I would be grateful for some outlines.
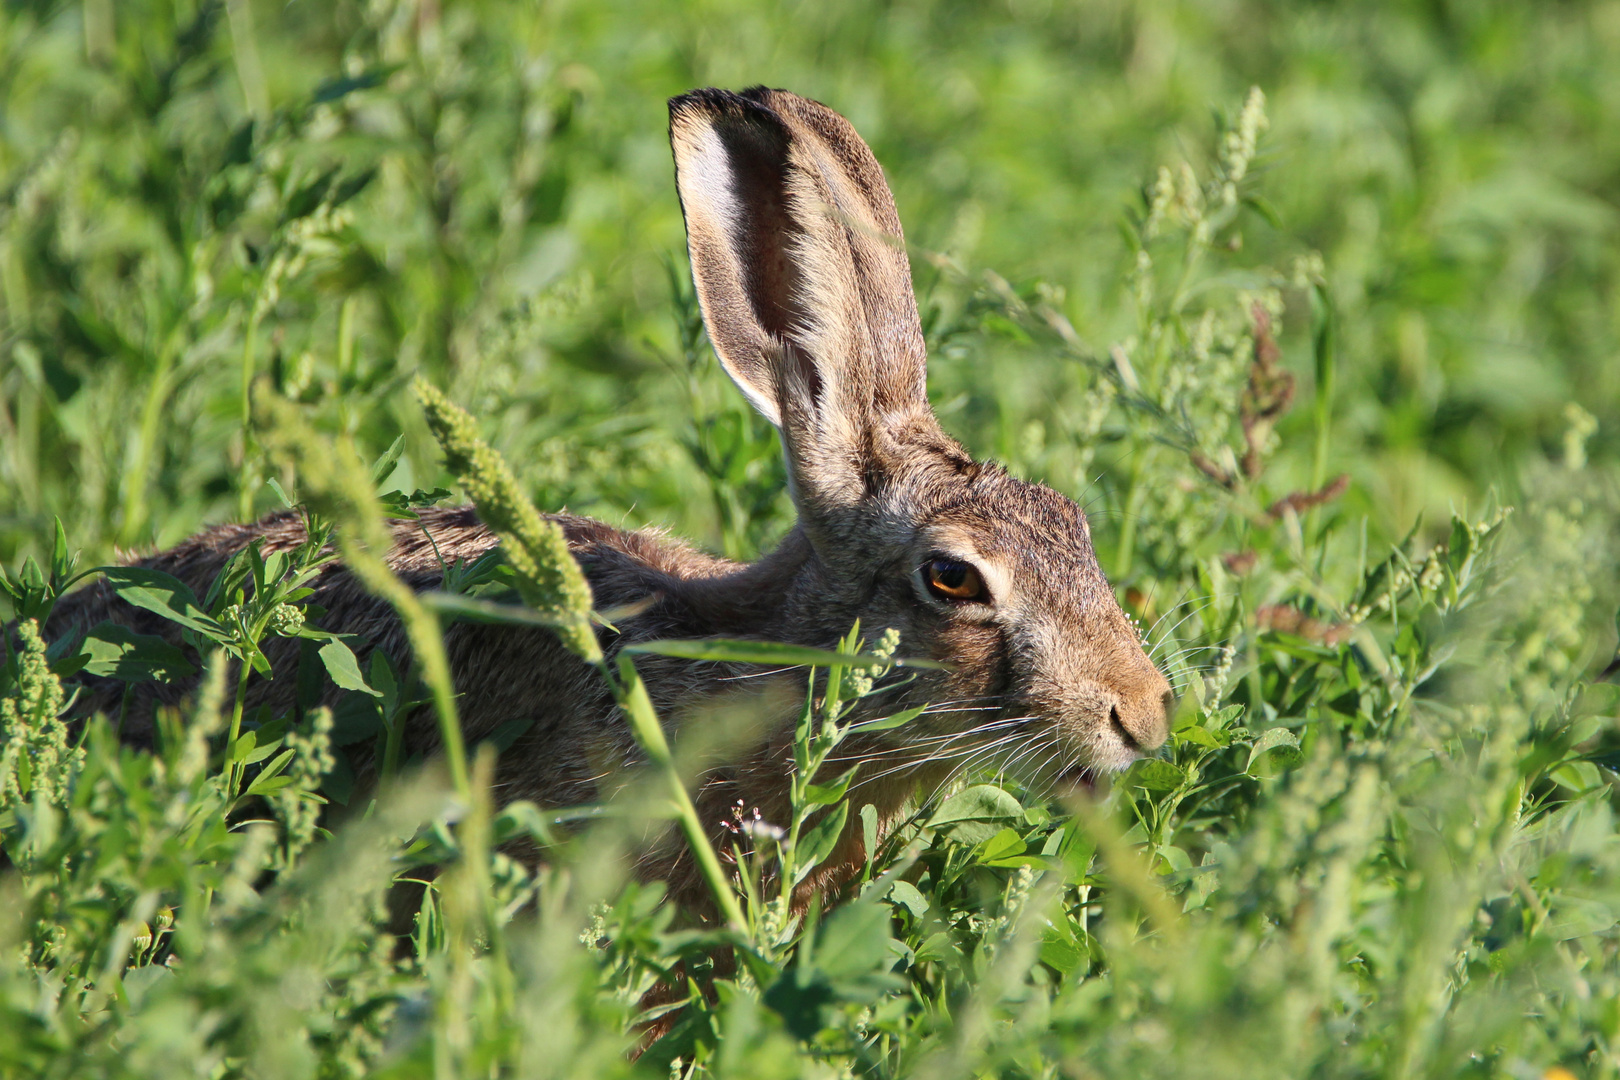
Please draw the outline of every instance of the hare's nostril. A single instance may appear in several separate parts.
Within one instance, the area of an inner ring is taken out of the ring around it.
[[[1167,721],[1174,712],[1176,703],[1176,697],[1173,691],[1167,689],[1162,696],[1163,715]]]
[[[1110,710],[1110,723],[1113,729],[1121,738],[1127,748],[1134,751],[1142,750],[1140,743],[1123,724],[1117,705],[1111,705]]]

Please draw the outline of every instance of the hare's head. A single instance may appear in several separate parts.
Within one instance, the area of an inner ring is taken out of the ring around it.
[[[931,715],[923,743],[973,729],[982,744],[1013,738],[1030,769],[1050,780],[1121,768],[1165,740],[1170,686],[1146,655],[1098,566],[1082,509],[1060,494],[974,460],[940,428],[926,398],[924,346],[899,219],[879,165],[848,122],[819,103],[759,87],[741,94],[705,89],[671,101],[671,135],[695,281],[709,335],[723,365],[751,402],[781,433],[802,531],[814,553],[794,582],[789,614],[807,634],[832,637],[859,615],[866,628],[895,627],[910,655],[925,650],[951,666],[920,688],[945,707]]]

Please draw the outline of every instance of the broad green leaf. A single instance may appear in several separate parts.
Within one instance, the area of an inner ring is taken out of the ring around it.
[[[822,923],[818,931],[814,952],[814,964],[839,990],[846,980],[866,974],[892,961],[888,948],[890,914],[886,908],[869,900],[856,900],[835,909]]]
[[[1043,928],[1038,958],[1044,963],[1066,976],[1081,968],[1082,962],[1088,957],[1066,924],[1053,924]]]
[[[979,852],[979,860],[986,862],[1022,855],[1026,849],[1026,844],[1017,831],[1011,828],[1005,828],[981,845]]]
[[[999,821],[1022,818],[1023,808],[1016,798],[999,787],[989,784],[977,784],[969,787],[947,799],[927,822],[927,826],[936,828],[958,822]]]
[[[890,886],[886,896],[887,900],[906,909],[914,916],[919,918],[927,912],[930,905],[928,899],[910,882],[898,879]]]
[[[391,705],[398,694],[397,681],[391,664],[385,651],[379,646],[373,650],[370,656],[369,667],[370,685],[378,690],[382,698]]]
[[[848,803],[844,802],[829,811],[813,826],[801,834],[795,854],[797,869],[795,884],[804,879],[818,865],[831,855],[841,835],[848,813]]]
[[[1290,729],[1278,727],[1269,729],[1261,734],[1252,744],[1244,772],[1250,775],[1256,775],[1255,766],[1267,754],[1272,751],[1278,751],[1271,763],[1279,768],[1289,768],[1303,757],[1299,749],[1299,736]]]
[[[195,674],[196,670],[180,649],[158,636],[139,634],[124,626],[110,622],[104,622],[89,630],[80,647],[80,655],[87,657],[82,669],[91,675],[115,678],[128,682],[155,680],[166,682]]]
[[[1192,868],[1191,858],[1184,849],[1174,845],[1155,845],[1154,850],[1165,862],[1170,872],[1184,872]]]
[[[336,637],[332,637],[319,650],[319,655],[334,684],[343,689],[362,693],[380,698],[382,694],[368,685],[361,673],[355,656],[348,646]]]
[[[242,758],[243,763],[248,765],[255,764],[272,756],[282,749],[285,739],[275,738],[266,741],[266,729],[260,729],[255,732],[256,740],[253,749]]]
[[[109,584],[121,598],[132,605],[152,612],[202,634],[213,641],[224,641],[229,635],[222,626],[204,611],[191,589],[179,579],[161,571],[143,567],[99,567]]]
[[[285,789],[293,783],[293,777],[282,775],[265,780],[255,782],[244,795],[250,794],[261,797],[269,796]]]
[[[257,745],[257,731],[248,731],[239,736],[226,750],[226,760],[232,762],[244,761]]]
[[[1150,758],[1141,760],[1132,765],[1125,775],[1122,781],[1126,786],[1135,786],[1148,791],[1161,792],[1178,790],[1186,781],[1186,774],[1181,768],[1166,760]]]
[[[352,692],[341,696],[333,710],[333,724],[331,739],[334,746],[347,746],[374,738],[383,728],[383,720],[378,702],[373,698],[362,693]]]
[[[1189,743],[1210,748],[1219,748],[1227,745],[1227,741],[1206,729],[1196,725],[1179,729],[1174,734],[1175,741],[1179,743]]]

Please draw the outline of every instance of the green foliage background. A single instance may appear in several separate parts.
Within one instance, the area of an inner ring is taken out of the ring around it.
[[[0,564],[94,564],[281,505],[274,488],[310,496],[312,457],[376,458],[405,436],[381,487],[405,492],[451,482],[408,381],[420,373],[469,409],[539,507],[670,528],[732,555],[753,556],[789,522],[774,438],[718,373],[694,313],[666,140],[664,98],[698,85],[789,87],[846,113],[884,163],[908,231],[941,419],[972,448],[1072,495],[1091,509],[1099,556],[1184,693],[1172,747],[1124,776],[1101,809],[1054,806],[1010,776],[934,796],[873,862],[862,896],[811,928],[750,897],[744,962],[635,1066],[623,1057],[642,994],[680,959],[700,970],[718,939],[693,936],[649,887],[624,884],[613,827],[562,840],[537,809],[447,811],[447,791],[425,780],[324,840],[310,811],[345,736],[316,714],[244,722],[213,649],[244,659],[299,617],[221,592],[182,662],[212,673],[160,759],[120,750],[105,726],[70,747],[44,656],[16,652],[6,670],[0,822],[12,868],[0,882],[0,945],[0,1065],[18,1075],[663,1074],[1539,1076],[1556,1064],[1598,1077],[1620,1070],[1620,857],[1613,834],[1615,592],[1620,510],[1620,4],[894,3],[151,2],[0,4]],[[428,860],[452,866],[405,957],[395,958],[378,911],[390,875]],[[1293,407],[1266,413],[1252,362],[1274,336]],[[339,684],[399,706],[394,674],[322,658]],[[557,849],[537,878],[488,847],[525,831]],[[252,408],[254,382],[297,405],[299,431]],[[12,616],[49,603],[52,585],[16,574]],[[1346,473],[1344,495],[1282,506]],[[800,857],[760,842],[756,871]],[[802,736],[803,765],[837,726]]]
[[[1620,385],[1616,226],[1619,15],[1608,5],[928,4],[452,4],[425,16],[415,6],[8,3],[3,27],[4,327],[0,557],[36,552],[55,512],[91,552],[173,541],[270,494],[239,490],[238,370],[256,299],[265,296],[252,364],[295,385],[329,428],[352,428],[378,453],[404,427],[415,471],[431,471],[429,447],[398,380],[421,369],[484,416],[543,504],[669,525],[717,543],[721,529],[677,447],[692,418],[665,268],[683,249],[662,100],[695,85],[779,84],[836,105],[865,133],[891,178],[913,246],[1019,282],[1046,281],[1081,335],[1100,349],[1130,332],[1120,215],[1157,166],[1208,152],[1210,111],[1261,85],[1273,120],[1264,167],[1281,175],[1265,192],[1279,222],[1247,228],[1243,263],[1261,265],[1320,251],[1341,320],[1332,467],[1353,473],[1355,501],[1391,536],[1507,482],[1523,455],[1558,445],[1564,402],[1577,398],[1599,417],[1598,455],[1613,456]],[[948,424],[978,449],[1021,465],[1030,420],[1056,428],[1076,383],[1065,367],[993,334],[934,352],[934,393]],[[376,174],[330,239],[289,237],[283,203],[334,168],[337,183]],[[736,411],[734,395],[706,377],[695,388],[714,415]],[[922,299],[949,307],[950,284],[920,263]],[[1087,492],[1096,474],[1050,473],[1060,488]],[[265,289],[277,252],[302,258]],[[350,337],[339,334],[343,300],[354,299]]]

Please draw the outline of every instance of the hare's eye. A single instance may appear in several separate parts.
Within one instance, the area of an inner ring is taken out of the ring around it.
[[[950,600],[963,601],[983,600],[985,592],[982,580],[977,570],[967,563],[947,558],[933,558],[923,568],[923,579],[929,591],[935,596]]]

